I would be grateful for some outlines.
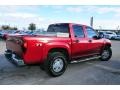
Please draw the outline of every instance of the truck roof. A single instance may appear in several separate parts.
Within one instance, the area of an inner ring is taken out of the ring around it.
[[[87,25],[75,23],[56,23],[52,24],[49,25],[57,25],[68,24],[74,24],[78,25],[87,26]],[[89,27],[90,27],[90,26],[89,25]]]

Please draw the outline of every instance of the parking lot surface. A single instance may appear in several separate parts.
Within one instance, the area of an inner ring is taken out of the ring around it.
[[[65,73],[62,76],[58,77],[52,77],[48,76],[45,72],[41,70],[39,65],[35,65],[29,66],[18,67],[9,62],[4,56],[5,47],[5,43],[4,41],[0,41],[0,84],[3,85],[3,84],[8,85],[10,84],[11,85],[15,84],[20,85],[28,84],[45,85],[43,84],[54,85],[52,84],[59,85],[73,84],[80,85],[89,85],[98,84],[102,85],[107,84],[107,85],[112,84],[120,84],[120,41],[112,41],[112,45],[113,55],[110,61],[105,61],[93,60],[79,63],[75,64],[69,64],[67,69]]]

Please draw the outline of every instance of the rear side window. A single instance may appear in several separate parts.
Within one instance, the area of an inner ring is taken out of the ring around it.
[[[52,24],[54,25],[50,25],[48,28],[47,32],[56,32],[65,33],[69,33],[69,24]]]
[[[73,25],[73,30],[75,37],[83,38],[85,36],[83,31],[83,27],[78,25]]]

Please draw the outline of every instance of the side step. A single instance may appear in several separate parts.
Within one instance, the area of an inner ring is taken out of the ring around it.
[[[98,59],[102,56],[95,56],[93,57],[92,57],[80,60],[74,60],[69,63],[77,63],[87,61],[94,59]]]

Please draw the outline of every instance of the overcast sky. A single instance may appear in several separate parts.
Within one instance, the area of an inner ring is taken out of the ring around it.
[[[47,28],[48,24],[55,23],[63,22],[63,23],[67,22],[74,23],[78,23],[88,25],[90,25],[90,17],[93,16],[94,18],[94,28],[99,28],[112,29],[116,29],[120,24],[120,6],[109,5],[107,6],[101,5],[103,6],[93,6],[83,5],[77,6],[79,5],[74,5],[52,6],[48,5],[50,6],[43,5],[37,6],[33,6],[27,5],[29,6],[24,6],[20,5],[22,6],[0,6],[0,25],[7,24],[7,25],[16,26],[20,28],[27,27],[28,27],[28,24],[32,22],[36,24],[38,28]]]

